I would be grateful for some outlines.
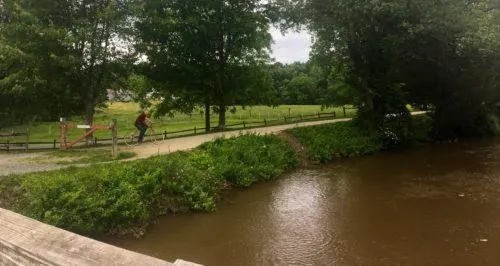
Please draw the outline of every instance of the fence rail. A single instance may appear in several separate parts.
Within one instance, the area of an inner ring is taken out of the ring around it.
[[[338,119],[338,114],[335,112],[316,112],[318,113],[296,116],[285,116],[279,119],[274,119],[270,120],[266,119],[262,119],[262,121],[244,121],[240,123],[230,124],[226,125],[223,129],[216,126],[211,128],[209,133],[225,131],[230,131],[280,125],[291,124],[306,121],[314,121],[334,119]],[[39,141],[29,142],[29,131],[22,133],[0,134],[0,150],[0,151],[29,150],[54,150],[59,149],[59,140],[54,139],[53,141]],[[207,134],[205,126],[201,128],[196,126],[190,129],[174,131],[163,130],[163,132],[158,133],[147,136],[144,141],[152,141],[159,138],[163,140],[190,136]],[[2,141],[1,137],[13,137],[16,136],[27,136],[27,142],[18,142]],[[99,138],[95,137],[93,143],[95,145],[112,145],[112,138]],[[131,139],[132,137],[136,140],[138,136],[130,137],[118,137],[117,140],[120,145]],[[343,108],[343,117],[347,117],[346,110],[353,109],[356,108]],[[88,143],[80,143],[75,147],[84,147],[88,145]]]
[[[9,151],[13,148],[16,148],[16,146],[18,150],[21,145],[25,151],[29,150],[29,147],[31,143],[29,141],[29,132],[28,128],[25,132],[15,132],[13,128],[10,133],[0,133],[0,139],[5,138],[16,137],[25,136],[26,138],[24,142],[10,142],[10,139],[5,142],[0,142],[0,150],[5,149],[3,150]]]

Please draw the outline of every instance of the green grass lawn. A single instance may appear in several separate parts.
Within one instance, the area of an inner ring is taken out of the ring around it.
[[[244,108],[238,107],[235,113],[227,112],[227,125],[242,123],[243,121],[248,124],[253,122],[252,126],[264,125],[264,118],[269,122],[280,120],[284,124],[284,117],[290,117],[314,115],[320,112],[336,112],[338,117],[343,117],[343,112],[342,108],[331,108],[323,109],[318,105],[284,105],[277,107],[257,106]],[[109,103],[107,108],[97,110],[95,118],[95,124],[105,125],[109,125],[112,119],[117,119],[118,125],[118,135],[121,137],[129,136],[135,131],[134,122],[140,111],[139,105],[135,103]],[[181,114],[177,114],[173,117],[166,116],[155,119],[155,132],[160,133],[165,131],[170,132],[198,128],[199,132],[203,131],[204,127],[204,115],[198,111],[191,115]],[[54,121],[14,127],[15,132],[24,132],[28,127],[30,134],[30,142],[38,142],[59,140],[59,122]],[[70,140],[85,133],[83,129],[71,129],[68,135]],[[99,131],[93,135],[98,138],[111,138],[110,131]],[[0,142],[13,141],[25,141],[25,137],[8,138],[0,138]],[[213,112],[211,121],[213,128],[218,124],[218,115]],[[73,117],[68,120],[79,124],[83,124],[83,119],[78,117]],[[354,116],[356,110],[348,109],[346,112],[348,117]],[[11,126],[0,130],[2,132],[10,132]]]

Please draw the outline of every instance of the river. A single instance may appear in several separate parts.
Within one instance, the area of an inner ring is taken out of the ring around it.
[[[500,265],[500,141],[489,141],[434,145],[402,151],[386,152],[361,158],[341,160],[326,166],[297,170],[276,181],[256,185],[246,190],[233,192],[220,203],[217,212],[164,217],[151,227],[142,239],[124,238],[105,240],[115,245],[170,261],[180,258],[206,265]]]

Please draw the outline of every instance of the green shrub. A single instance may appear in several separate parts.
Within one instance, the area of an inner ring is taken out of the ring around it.
[[[351,122],[341,122],[310,127],[296,128],[289,131],[296,136],[303,145],[307,148],[309,159],[320,162],[325,162],[330,161],[336,157],[353,157],[375,152],[382,148],[382,144],[378,139],[375,134],[368,134],[360,130]]]
[[[144,222],[149,218],[147,210],[143,200],[125,175],[123,181],[116,178],[118,174],[126,173],[128,171],[113,171],[121,168],[115,166],[109,167],[96,166],[92,169],[72,169],[22,177],[21,184],[23,195],[16,209],[21,213],[41,221],[79,233],[99,233],[107,231],[124,229]]]
[[[195,151],[191,153],[181,152],[159,157],[125,163],[103,165],[81,168],[73,168],[38,174],[32,174],[19,178],[22,192],[21,197],[16,207],[19,212],[44,222],[76,232],[86,234],[118,232],[131,228],[145,225],[156,215],[183,210],[197,210],[210,211],[215,209],[215,200],[222,183],[213,173],[213,160],[205,153]]]
[[[352,122],[341,122],[310,127],[296,128],[289,131],[307,148],[309,159],[314,161],[324,163],[332,160],[337,157],[355,157],[386,149],[397,147],[403,145],[411,145],[420,142],[425,142],[429,141],[429,134],[431,130],[431,120],[426,114],[405,119],[388,119],[380,126],[378,131],[373,133],[365,132]]]
[[[413,117],[411,131],[411,135],[410,135],[413,142],[414,143],[423,143],[428,142],[432,139],[430,135],[432,130],[432,120],[429,116],[425,115],[419,115]]]
[[[137,161],[77,168],[70,168],[56,171],[9,177],[0,182],[0,194],[4,195],[0,200],[0,205],[13,207],[17,212],[41,221],[75,232],[88,235],[112,233],[127,233],[130,229],[143,228],[157,216],[168,213],[182,211],[215,211],[217,198],[223,186],[228,182],[241,186],[248,186],[257,181],[276,178],[288,167],[297,163],[297,156],[288,143],[273,136],[256,136],[252,135],[229,139],[221,139],[190,152],[179,152]]]
[[[388,149],[398,147],[411,146],[420,142],[427,142],[431,139],[429,138],[432,127],[432,120],[426,115],[411,116],[409,115],[403,115],[401,116],[388,116],[379,126],[377,133],[378,137],[382,143],[384,149]]]
[[[298,156],[287,142],[274,136],[244,135],[236,138],[226,139],[217,139],[216,141],[204,144],[200,148],[211,155],[217,163],[215,169],[216,175],[237,186],[247,187],[256,182],[260,181],[271,180],[279,177],[283,170],[298,163]]]

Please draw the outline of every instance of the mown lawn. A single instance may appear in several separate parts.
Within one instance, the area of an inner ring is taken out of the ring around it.
[[[227,124],[254,123],[253,126],[264,125],[264,118],[269,122],[280,120],[284,124],[284,117],[292,117],[314,115],[318,113],[331,113],[335,111],[338,117],[343,117],[343,112],[342,108],[331,108],[323,109],[318,105],[285,105],[277,107],[257,106],[244,108],[238,107],[235,113],[227,112]],[[107,108],[97,110],[95,118],[95,124],[108,125],[112,119],[117,119],[119,128],[117,133],[121,137],[129,136],[135,131],[134,122],[136,117],[140,111],[139,105],[135,103],[109,103]],[[170,132],[197,128],[200,132],[204,130],[204,117],[200,110],[189,115],[183,114],[177,114],[173,117],[166,116],[155,119],[155,132],[160,133],[165,131]],[[37,142],[59,140],[59,121],[53,121],[13,127],[16,132],[24,132],[28,127],[30,134],[30,142]],[[84,133],[84,129],[71,129],[68,135],[71,140]],[[111,138],[110,131],[101,131],[94,134],[98,138]],[[19,137],[15,138],[0,138],[0,142],[13,141],[25,141],[25,137]],[[79,117],[72,117],[69,120],[78,124],[83,124],[83,119]],[[215,127],[218,122],[218,114],[212,114],[212,126]],[[346,112],[347,117],[353,117],[356,111],[352,109],[348,109]],[[11,131],[11,127],[5,127],[0,130],[3,133]]]

